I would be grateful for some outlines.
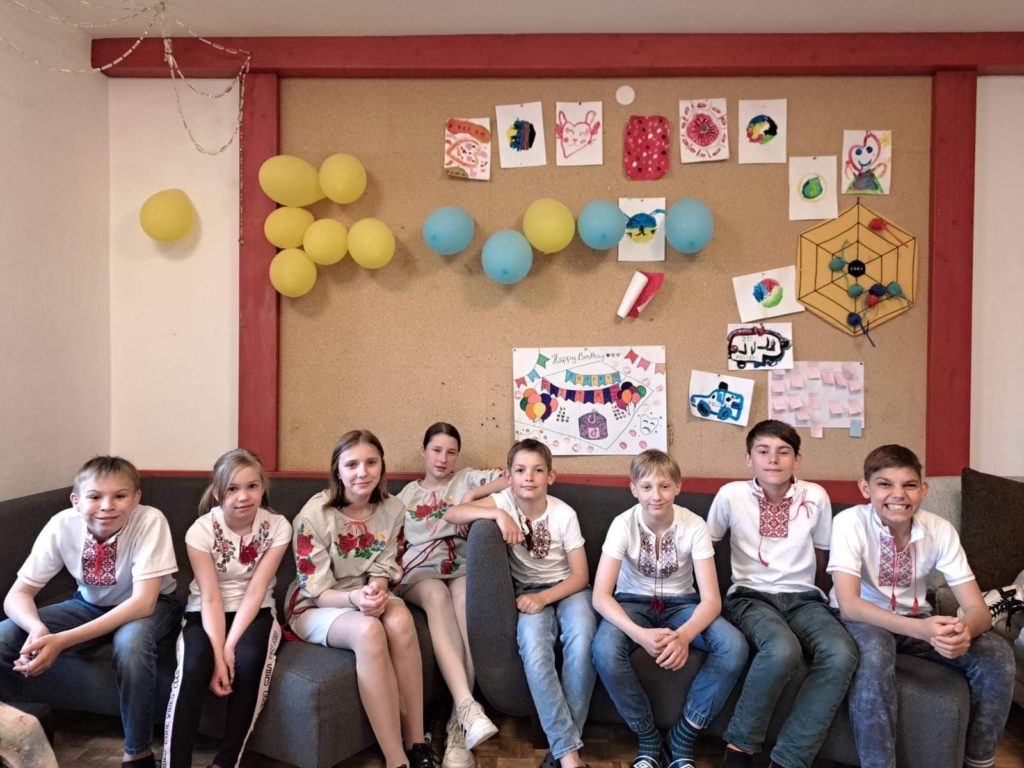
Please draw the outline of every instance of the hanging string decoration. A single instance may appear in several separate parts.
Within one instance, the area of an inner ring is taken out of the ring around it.
[[[839,217],[801,233],[798,250],[798,300],[811,312],[850,336],[865,336],[872,345],[871,330],[905,312],[914,304],[917,288],[917,241],[916,237],[860,203],[860,199]]]

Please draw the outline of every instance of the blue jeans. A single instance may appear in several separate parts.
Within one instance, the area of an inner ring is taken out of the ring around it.
[[[530,691],[553,756],[556,760],[582,747],[581,733],[587,716],[596,676],[590,657],[590,650],[598,620],[592,608],[591,590],[586,589],[569,596],[535,614],[518,614],[517,640]],[[560,683],[556,668],[555,645],[560,636],[563,660]]]
[[[719,616],[691,644],[707,654],[704,664],[691,685],[687,697],[683,717],[699,730],[705,728],[723,706],[746,663],[748,652],[746,641],[741,632]],[[630,729],[637,733],[646,732],[655,725],[649,701],[630,662],[630,657],[639,645],[606,619],[600,623],[592,648],[594,664],[603,683],[618,711]],[[666,597],[664,611],[660,613],[650,606],[651,595],[619,594],[614,596],[634,623],[645,628],[665,627],[676,630],[691,617],[699,602],[697,595]]]
[[[897,712],[895,665],[897,653],[910,654],[958,669],[967,676],[970,692],[972,717],[968,727],[965,757],[980,762],[993,759],[1004,728],[1012,701],[1015,667],[1013,654],[1008,643],[991,631],[974,638],[968,651],[957,659],[948,659],[940,655],[925,641],[897,634],[868,623],[843,621],[860,650],[860,664],[849,688],[850,720],[862,768],[892,768],[896,765],[895,748]]]
[[[113,642],[113,662],[120,698],[120,707],[125,737],[124,752],[130,756],[148,752],[152,743],[154,717],[154,701],[157,673],[157,643],[176,627],[180,618],[179,607],[174,597],[161,595],[151,616],[123,624],[111,634],[68,648],[66,654],[108,642]],[[24,677],[10,669],[27,637],[27,633],[11,620],[0,621],[0,697],[5,701],[22,701]],[[39,617],[53,634],[79,626],[102,616],[115,606],[97,606],[86,601],[77,592],[72,599],[38,608]],[[43,674],[54,674],[52,668]]]
[[[801,665],[805,655],[809,656],[811,666],[781,730],[771,756],[773,762],[787,768],[809,768],[826,737],[832,721],[842,702],[858,663],[857,647],[817,590],[792,593],[773,594],[738,587],[724,600],[723,615],[744,633],[755,652],[733,715],[722,738],[747,752],[761,752],[771,716],[785,687]]]

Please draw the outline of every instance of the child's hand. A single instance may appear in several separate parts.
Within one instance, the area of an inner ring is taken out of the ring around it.
[[[228,680],[229,684],[233,682],[235,671],[235,648],[233,644],[226,642],[223,650],[224,658],[224,665],[227,670]]]
[[[921,629],[919,637],[927,642],[931,643],[933,638],[956,634],[959,630],[955,627],[962,624],[958,618],[950,616],[936,615],[920,621],[921,625]]]
[[[958,621],[954,626],[956,631],[946,634],[933,636],[929,641],[938,654],[946,658],[953,659],[960,657],[969,650],[972,638],[968,626]]]
[[[660,654],[655,658],[658,665],[667,670],[677,670],[684,666],[688,658],[689,648],[689,644],[677,634],[673,632],[671,639],[664,643]]]
[[[516,599],[516,604],[517,608],[521,613],[528,614],[538,614],[546,605],[545,601],[539,596],[539,593],[531,593],[522,595]]]
[[[367,616],[378,617],[383,614],[387,604],[388,598],[388,594],[386,590],[381,589],[380,585],[376,582],[370,582],[363,587],[359,592],[359,597],[358,602],[361,612]]]
[[[470,528],[469,524],[458,524],[455,528],[457,535],[463,538],[468,538],[469,528]]]
[[[517,545],[523,543],[523,533],[519,527],[507,514],[500,512],[496,520],[503,539],[509,545]]]
[[[209,685],[209,689],[216,695],[222,697],[229,695],[232,692],[231,687],[230,675],[227,667],[223,660],[215,660],[214,670]]]
[[[31,642],[26,642],[13,666],[14,670],[28,677],[40,675],[49,669],[66,646],[60,633],[52,634],[48,631]]]
[[[653,658],[658,659],[661,654],[663,649],[668,642],[674,635],[672,631],[666,628],[640,628],[633,639]]]

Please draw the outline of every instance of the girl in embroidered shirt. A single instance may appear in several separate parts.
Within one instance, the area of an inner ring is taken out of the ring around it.
[[[186,534],[187,553],[195,576],[191,584],[184,624],[177,644],[178,672],[174,678],[165,725],[163,768],[188,768],[192,763],[192,753],[199,722],[204,688],[209,687],[217,696],[229,697],[225,729],[213,767],[226,768],[237,765],[263,704],[275,663],[281,632],[275,618],[273,590],[278,567],[291,539],[291,527],[286,518],[269,510],[267,479],[257,455],[240,448],[220,456],[214,467],[212,481],[199,504],[199,517]]]
[[[500,470],[454,469],[462,445],[458,430],[449,423],[439,422],[430,426],[424,435],[422,451],[426,473],[424,478],[407,484],[398,495],[404,506],[404,536],[406,548],[402,556],[403,577],[395,592],[421,608],[427,615],[434,652],[443,677],[452,695],[455,705],[447,726],[447,740],[442,764],[443,768],[473,768],[475,760],[470,750],[498,732],[496,727],[473,698],[474,670],[469,651],[466,621],[465,537],[457,528],[444,520],[445,511],[452,506],[484,498],[507,487],[507,476]]]
[[[388,767],[434,768],[433,748],[424,739],[422,663],[413,619],[403,601],[390,593],[388,586],[402,575],[396,559],[404,509],[400,500],[387,494],[383,446],[375,435],[365,430],[353,430],[341,436],[332,453],[328,489],[312,497],[294,519],[294,546],[298,574],[286,598],[289,627],[302,640],[331,647],[352,650],[356,657],[356,673],[360,698]]]

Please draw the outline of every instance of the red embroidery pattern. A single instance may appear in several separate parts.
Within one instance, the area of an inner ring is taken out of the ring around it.
[[[793,501],[792,497],[783,498],[778,504],[772,504],[762,496],[758,496],[759,512],[759,534],[764,537],[773,538],[786,538],[788,534],[788,527],[790,519],[790,509]]]
[[[240,549],[239,558],[240,564],[248,566],[248,571],[251,572],[256,568],[261,557],[271,547],[271,527],[270,522],[265,520],[261,523],[257,532],[255,533],[247,544],[243,543]]]
[[[910,546],[902,552],[897,552],[892,538],[880,534],[880,547],[881,553],[879,565],[878,582],[879,586],[906,588],[912,586],[912,564],[913,552]]]
[[[546,521],[542,520],[534,525],[529,519],[524,517],[523,519],[526,532],[525,539],[525,544],[532,559],[543,559],[548,556],[550,549],[550,532]]]
[[[82,575],[84,583],[89,586],[114,586],[116,582],[117,539],[109,540],[105,543],[101,543],[89,536],[85,540],[82,555]]]
[[[665,578],[675,573],[678,569],[678,558],[675,537],[675,528],[674,526],[662,535],[660,555],[655,552],[656,536],[640,529],[641,544],[637,570],[644,576],[656,578]]]

